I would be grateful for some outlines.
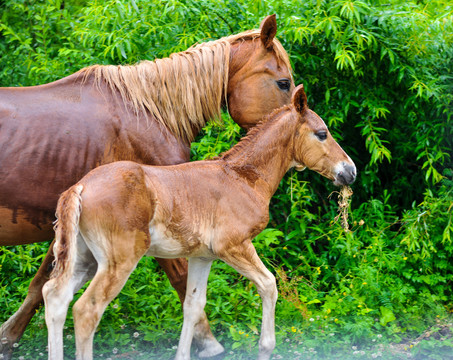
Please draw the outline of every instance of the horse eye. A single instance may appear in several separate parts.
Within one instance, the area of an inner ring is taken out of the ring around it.
[[[321,141],[323,141],[327,139],[327,132],[325,131],[320,131],[315,134],[317,138]]]
[[[289,91],[290,87],[291,87],[291,83],[289,79],[281,79],[276,81],[278,86],[281,90],[288,91]]]

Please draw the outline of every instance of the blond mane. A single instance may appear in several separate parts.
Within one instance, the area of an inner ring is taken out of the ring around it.
[[[203,126],[211,119],[220,121],[220,111],[223,104],[227,105],[226,99],[231,45],[240,41],[252,40],[260,37],[260,30],[251,30],[216,40],[196,45],[183,52],[171,54],[169,58],[159,59],[152,61],[143,61],[134,65],[94,65],[83,69],[79,72],[86,77],[93,74],[98,85],[104,81],[112,91],[118,91],[125,103],[137,115],[148,112],[176,136],[185,141],[191,142]],[[290,62],[286,52],[280,42],[274,38],[274,50],[278,59],[291,70]]]

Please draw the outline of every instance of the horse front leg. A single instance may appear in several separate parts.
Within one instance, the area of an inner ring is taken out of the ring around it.
[[[206,302],[206,296],[207,282],[212,262],[212,260],[209,260],[197,258],[190,258],[189,260],[187,288],[187,294],[184,303],[184,320],[181,335],[175,360],[185,360],[190,359],[190,351],[192,339],[194,335],[195,327],[204,316],[205,316],[204,309]]]
[[[38,271],[29,286],[27,295],[24,301],[20,307],[0,328],[0,352],[3,356],[3,359],[8,360],[12,358],[13,344],[18,342],[22,336],[27,326],[39,307],[43,302],[42,289],[44,284],[49,280],[50,274],[53,268],[52,263],[54,259],[53,250],[54,240],[50,246],[48,251]]]
[[[194,343],[198,350],[198,357],[203,358],[215,356],[224,352],[224,348],[215,338],[211,331],[207,317],[204,310],[197,324],[196,322],[193,337]],[[181,302],[183,305],[185,300],[187,283],[188,265],[187,260],[183,258],[169,259],[156,258],[156,259],[167,275],[171,284],[177,292]]]
[[[266,360],[270,359],[272,352],[275,347],[275,307],[278,295],[275,277],[264,265],[258,256],[255,249],[250,241],[245,241],[238,246],[231,250],[231,252],[225,251],[220,258],[254,283],[262,300],[262,318],[261,335],[259,343],[259,349],[258,360]]]

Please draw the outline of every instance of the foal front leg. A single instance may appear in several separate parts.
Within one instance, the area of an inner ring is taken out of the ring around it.
[[[266,360],[270,359],[272,352],[275,347],[275,307],[278,295],[275,277],[264,265],[258,256],[254,247],[250,240],[248,240],[235,247],[229,251],[225,251],[220,258],[254,283],[262,300],[262,320],[261,335],[259,345],[259,351],[258,360]]]
[[[205,312],[203,312],[202,316],[195,326],[193,338],[195,345],[198,349],[198,357],[202,358],[215,356],[223,352],[224,350],[223,346],[217,341],[211,331],[209,323]],[[169,278],[171,284],[177,292],[181,302],[183,305],[186,295],[186,291],[188,268],[188,264],[187,260],[183,258],[171,259],[156,258],[156,259]]]
[[[185,360],[190,359],[190,350],[196,324],[205,316],[204,309],[206,302],[206,296],[207,282],[212,262],[212,260],[209,260],[197,258],[190,258],[189,261],[188,272],[187,291],[184,303],[184,320],[181,335],[175,360]]]

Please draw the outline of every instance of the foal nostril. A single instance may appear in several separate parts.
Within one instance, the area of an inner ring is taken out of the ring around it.
[[[335,177],[334,184],[338,186],[341,185],[347,185],[351,184],[355,181],[357,172],[356,173],[356,168],[354,164],[349,163],[345,162],[342,162],[337,168],[337,172]]]
[[[345,162],[343,162],[336,176],[337,181],[337,185],[346,185],[351,184],[355,181],[356,175],[356,170],[355,166]]]
[[[343,175],[343,177],[346,181],[347,184],[351,184],[355,181],[356,177],[356,167],[348,164],[346,165],[345,165],[344,169],[346,173],[346,175]]]

